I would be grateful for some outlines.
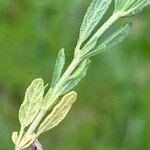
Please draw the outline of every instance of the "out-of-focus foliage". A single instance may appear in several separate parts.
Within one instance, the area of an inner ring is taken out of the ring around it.
[[[95,57],[86,77],[79,85],[77,89],[79,97],[70,114],[59,126],[48,133],[43,135],[41,139],[45,149],[62,150],[122,150],[149,150],[150,148],[150,97],[150,32],[149,28],[150,24],[150,11],[147,7],[140,15],[131,18],[133,23],[132,32],[128,38],[124,42],[101,55]],[[52,75],[52,71],[54,67],[55,60],[58,50],[63,47],[66,49],[67,59],[67,63],[71,59],[78,34],[80,24],[86,8],[90,1],[86,0],[31,0],[33,1],[25,0],[1,0],[0,3],[0,130],[0,149],[6,150],[12,149],[13,145],[11,142],[11,132],[19,128],[17,115],[19,106],[22,100],[26,88],[32,80],[38,77],[42,77],[45,81],[49,82]],[[122,24],[121,20],[118,24]]]

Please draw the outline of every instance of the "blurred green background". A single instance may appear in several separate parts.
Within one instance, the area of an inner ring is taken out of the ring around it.
[[[92,58],[92,64],[85,79],[77,86],[76,90],[78,93],[78,100],[65,120],[57,127],[50,132],[43,134],[40,139],[43,145],[45,150],[131,150],[150,150],[150,9],[147,7],[141,14],[133,17],[120,20],[119,24],[129,20],[133,22],[132,32],[124,42],[99,56]],[[42,77],[47,84],[50,80],[56,56],[59,49],[63,47],[66,49],[67,59],[67,65],[71,60],[73,51],[78,35],[78,31],[85,11],[90,1],[91,0],[4,0],[0,0],[0,150],[6,150],[13,149],[13,145],[11,141],[11,132],[19,129],[18,115],[18,110],[24,96],[25,90],[32,80],[38,77]]]

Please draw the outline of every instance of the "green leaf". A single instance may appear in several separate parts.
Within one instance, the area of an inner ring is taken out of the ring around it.
[[[64,49],[61,49],[58,53],[57,60],[56,58],[55,68],[53,73],[51,87],[54,88],[55,87],[57,83],[60,78],[63,68],[65,64],[65,56]]]
[[[111,2],[111,0],[93,0],[89,7],[88,8],[83,20],[80,30],[79,38],[79,42],[81,42],[81,43],[85,41],[89,36],[102,18],[105,13],[107,10]]]
[[[115,0],[115,9],[119,10],[124,11],[130,8],[135,1],[138,1],[136,0]]]
[[[53,91],[51,87],[46,94],[43,100],[43,101],[41,109],[43,110],[47,110],[47,107],[51,97],[52,91]]]
[[[98,39],[98,37],[95,38],[86,44],[81,50],[81,56],[83,56],[87,54],[89,52],[96,46]]]
[[[86,57],[88,57],[88,58],[92,56],[96,55],[106,50],[107,49],[108,49],[118,44],[124,40],[126,38],[130,31],[132,25],[131,23],[127,23],[125,24],[116,31],[110,35],[109,35],[107,39],[102,42],[103,43],[98,44],[96,49],[88,54]]]
[[[117,10],[122,4],[123,0],[115,0],[115,10]]]
[[[64,96],[63,97],[59,103],[55,106],[51,112],[45,119],[41,124],[38,129],[37,134],[38,135],[53,128],[59,124],[66,116],[70,109],[72,105],[75,101],[77,98],[77,93],[73,91],[69,93]]]
[[[24,134],[23,138],[22,139],[19,143],[19,145],[17,145],[20,150],[26,149],[27,148],[36,140],[36,136],[34,132],[33,134],[29,135],[31,134]]]
[[[133,15],[141,12],[144,8],[150,4],[150,0],[137,0],[131,7],[128,11],[129,15]]]
[[[125,16],[129,15],[133,15],[138,13],[142,11],[144,8],[145,7],[150,4],[150,0],[115,0],[115,10],[117,10],[125,12],[125,14],[124,12]]]
[[[12,140],[15,145],[18,139],[18,132],[16,131],[15,130],[12,134]]]
[[[77,85],[86,74],[89,67],[89,65],[91,61],[90,59],[87,59],[82,62],[81,63],[78,67],[73,73],[67,80],[67,81],[60,92],[60,95],[62,95],[66,93],[67,93]]]
[[[21,126],[26,127],[32,122],[38,113],[42,103],[44,91],[44,83],[42,79],[40,78],[33,80],[32,82],[28,88],[27,89],[25,95],[24,100],[20,108],[19,113],[19,118],[21,125]]]

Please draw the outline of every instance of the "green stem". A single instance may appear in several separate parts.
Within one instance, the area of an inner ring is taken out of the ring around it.
[[[27,132],[27,134],[32,134],[39,124],[42,119],[45,115],[46,113],[51,107],[54,103],[55,101],[60,95],[56,94],[58,93],[65,82],[66,80],[69,76],[75,69],[81,61],[82,60],[77,57],[74,57],[74,58],[71,63],[68,67],[64,74],[62,76],[53,90],[52,94],[49,101],[50,102],[46,109],[46,111],[43,111],[39,112],[39,113],[29,128]],[[118,13],[114,13],[106,22],[91,38],[89,41],[90,42],[95,38],[98,36],[101,36],[115,21],[120,17]]]
[[[50,101],[50,102],[46,109],[45,110],[44,112],[43,110],[39,112],[39,113],[36,117],[32,124],[30,126],[28,130],[27,129],[27,134],[32,134],[35,130],[44,116],[45,116],[46,113],[50,108],[53,104],[54,102],[59,96],[57,93],[59,91],[66,79],[74,70],[78,65],[80,62],[81,61],[77,58],[74,58],[73,60],[63,75],[60,79],[53,91],[49,101]]]
[[[73,59],[71,63],[68,67],[64,74],[62,76],[53,90],[52,96],[51,97],[52,99],[56,99],[57,98],[57,91],[58,93],[61,89],[61,88],[65,82],[66,80],[75,69],[79,64],[81,61],[80,59],[76,57],[76,58]],[[54,98],[55,96],[56,98]],[[51,103],[50,104],[51,106]]]
[[[46,111],[40,111],[36,117],[33,122],[30,126],[26,133],[27,134],[29,135],[33,133],[39,124],[42,119],[45,115],[46,113]]]

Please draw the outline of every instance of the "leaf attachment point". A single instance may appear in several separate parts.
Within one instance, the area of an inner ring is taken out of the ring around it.
[[[97,45],[94,51],[92,51],[85,57],[91,57],[96,55],[110,48],[111,48],[116,45],[123,41],[127,36],[129,33],[132,26],[132,24],[131,23],[127,23],[125,24],[117,30],[111,34],[101,43],[97,44]]]
[[[89,59],[85,59],[85,60],[81,62],[81,63],[73,73],[68,77],[67,81],[64,86],[60,92],[60,95],[66,94],[67,93],[71,90],[83,79],[86,74],[88,69],[91,62],[91,60]]]

